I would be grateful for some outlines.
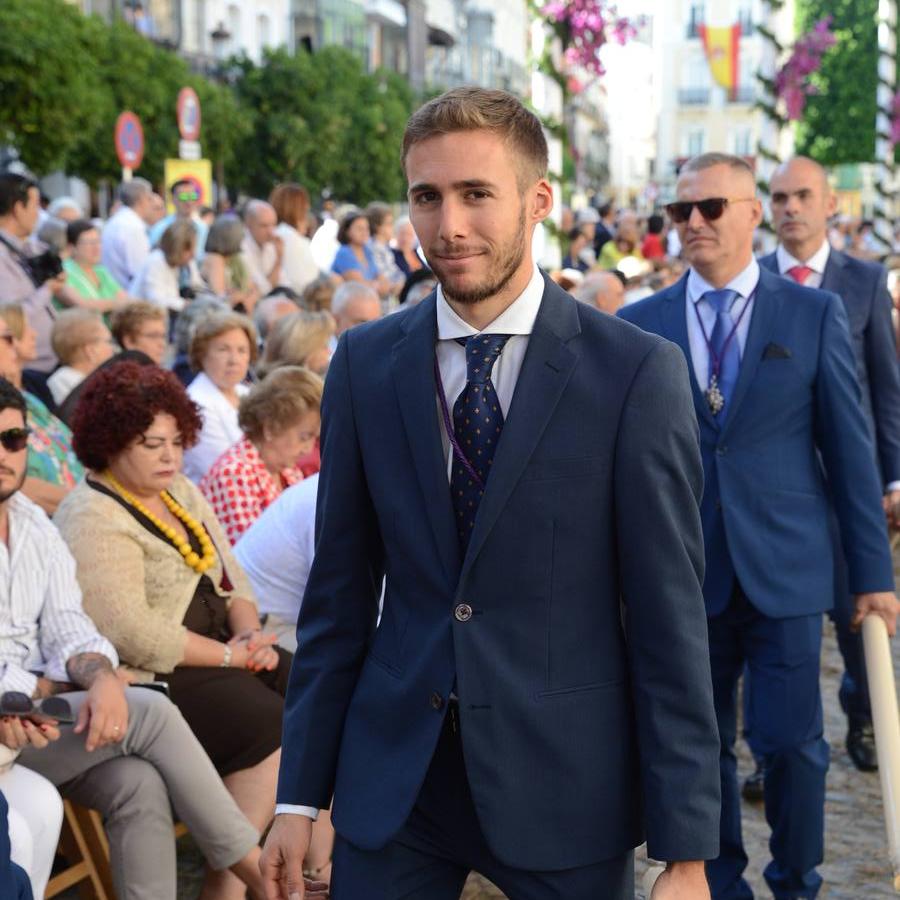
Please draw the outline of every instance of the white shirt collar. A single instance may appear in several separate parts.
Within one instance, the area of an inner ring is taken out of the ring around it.
[[[784,275],[792,268],[796,266],[806,266],[816,273],[822,275],[828,262],[831,249],[827,237],[820,247],[809,259],[804,262],[793,257],[780,242],[776,249],[776,259],[779,272]]]
[[[514,335],[531,335],[544,292],[544,280],[535,264],[531,279],[525,289],[510,306],[481,332]],[[436,309],[438,340],[447,340],[479,334],[479,331],[464,321],[451,307],[443,296],[442,287],[438,285],[436,293]]]
[[[756,288],[759,280],[759,264],[755,258],[751,258],[749,265],[723,287],[735,291],[743,298],[749,298]],[[686,289],[688,300],[697,303],[705,293],[717,290],[692,268],[689,272]]]

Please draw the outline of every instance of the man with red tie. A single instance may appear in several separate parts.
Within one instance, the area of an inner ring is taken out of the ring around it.
[[[881,264],[854,258],[829,246],[826,226],[836,207],[836,199],[830,188],[825,170],[812,159],[798,156],[780,165],[770,181],[771,215],[780,242],[775,252],[759,260],[761,265],[807,286],[834,292],[842,298],[847,313],[864,410],[875,446],[881,475],[886,514],[894,525],[900,524],[900,380],[885,269]],[[849,629],[852,607],[843,552],[836,552],[835,603],[833,615],[846,668],[839,695],[848,719],[847,749],[854,763],[863,772],[877,769],[861,636]],[[836,551],[840,551],[836,526],[832,521]]]

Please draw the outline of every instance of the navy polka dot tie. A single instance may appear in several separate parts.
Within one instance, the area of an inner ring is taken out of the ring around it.
[[[479,334],[458,342],[465,345],[467,366],[467,383],[453,406],[453,423],[455,435],[462,450],[478,477],[474,478],[462,461],[454,456],[451,476],[451,489],[461,550],[465,553],[489,473],[504,422],[499,400],[491,380],[492,369],[510,335],[496,334]]]

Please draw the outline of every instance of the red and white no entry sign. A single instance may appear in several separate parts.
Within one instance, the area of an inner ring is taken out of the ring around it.
[[[115,129],[115,147],[120,164],[127,169],[138,169],[141,163],[144,151],[144,136],[140,120],[137,115],[130,111],[125,111],[119,115]]]
[[[179,92],[177,102],[177,119],[179,131],[183,141],[195,141],[199,138],[201,122],[201,111],[199,99],[193,88],[184,86]]]

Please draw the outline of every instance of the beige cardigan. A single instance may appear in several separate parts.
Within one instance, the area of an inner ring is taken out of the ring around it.
[[[81,482],[64,500],[53,518],[77,563],[77,578],[83,594],[83,605],[101,633],[114,644],[124,666],[131,670],[138,680],[152,680],[153,674],[171,672],[184,658],[187,630],[182,623],[201,576],[184,562],[178,549],[149,532],[119,502]],[[229,542],[206,499],[192,482],[180,474],[173,483],[170,494],[196,519],[203,523],[218,551],[215,565],[206,572],[220,595],[240,597],[256,603],[249,580],[235,558]],[[223,565],[233,590],[222,589]]]

